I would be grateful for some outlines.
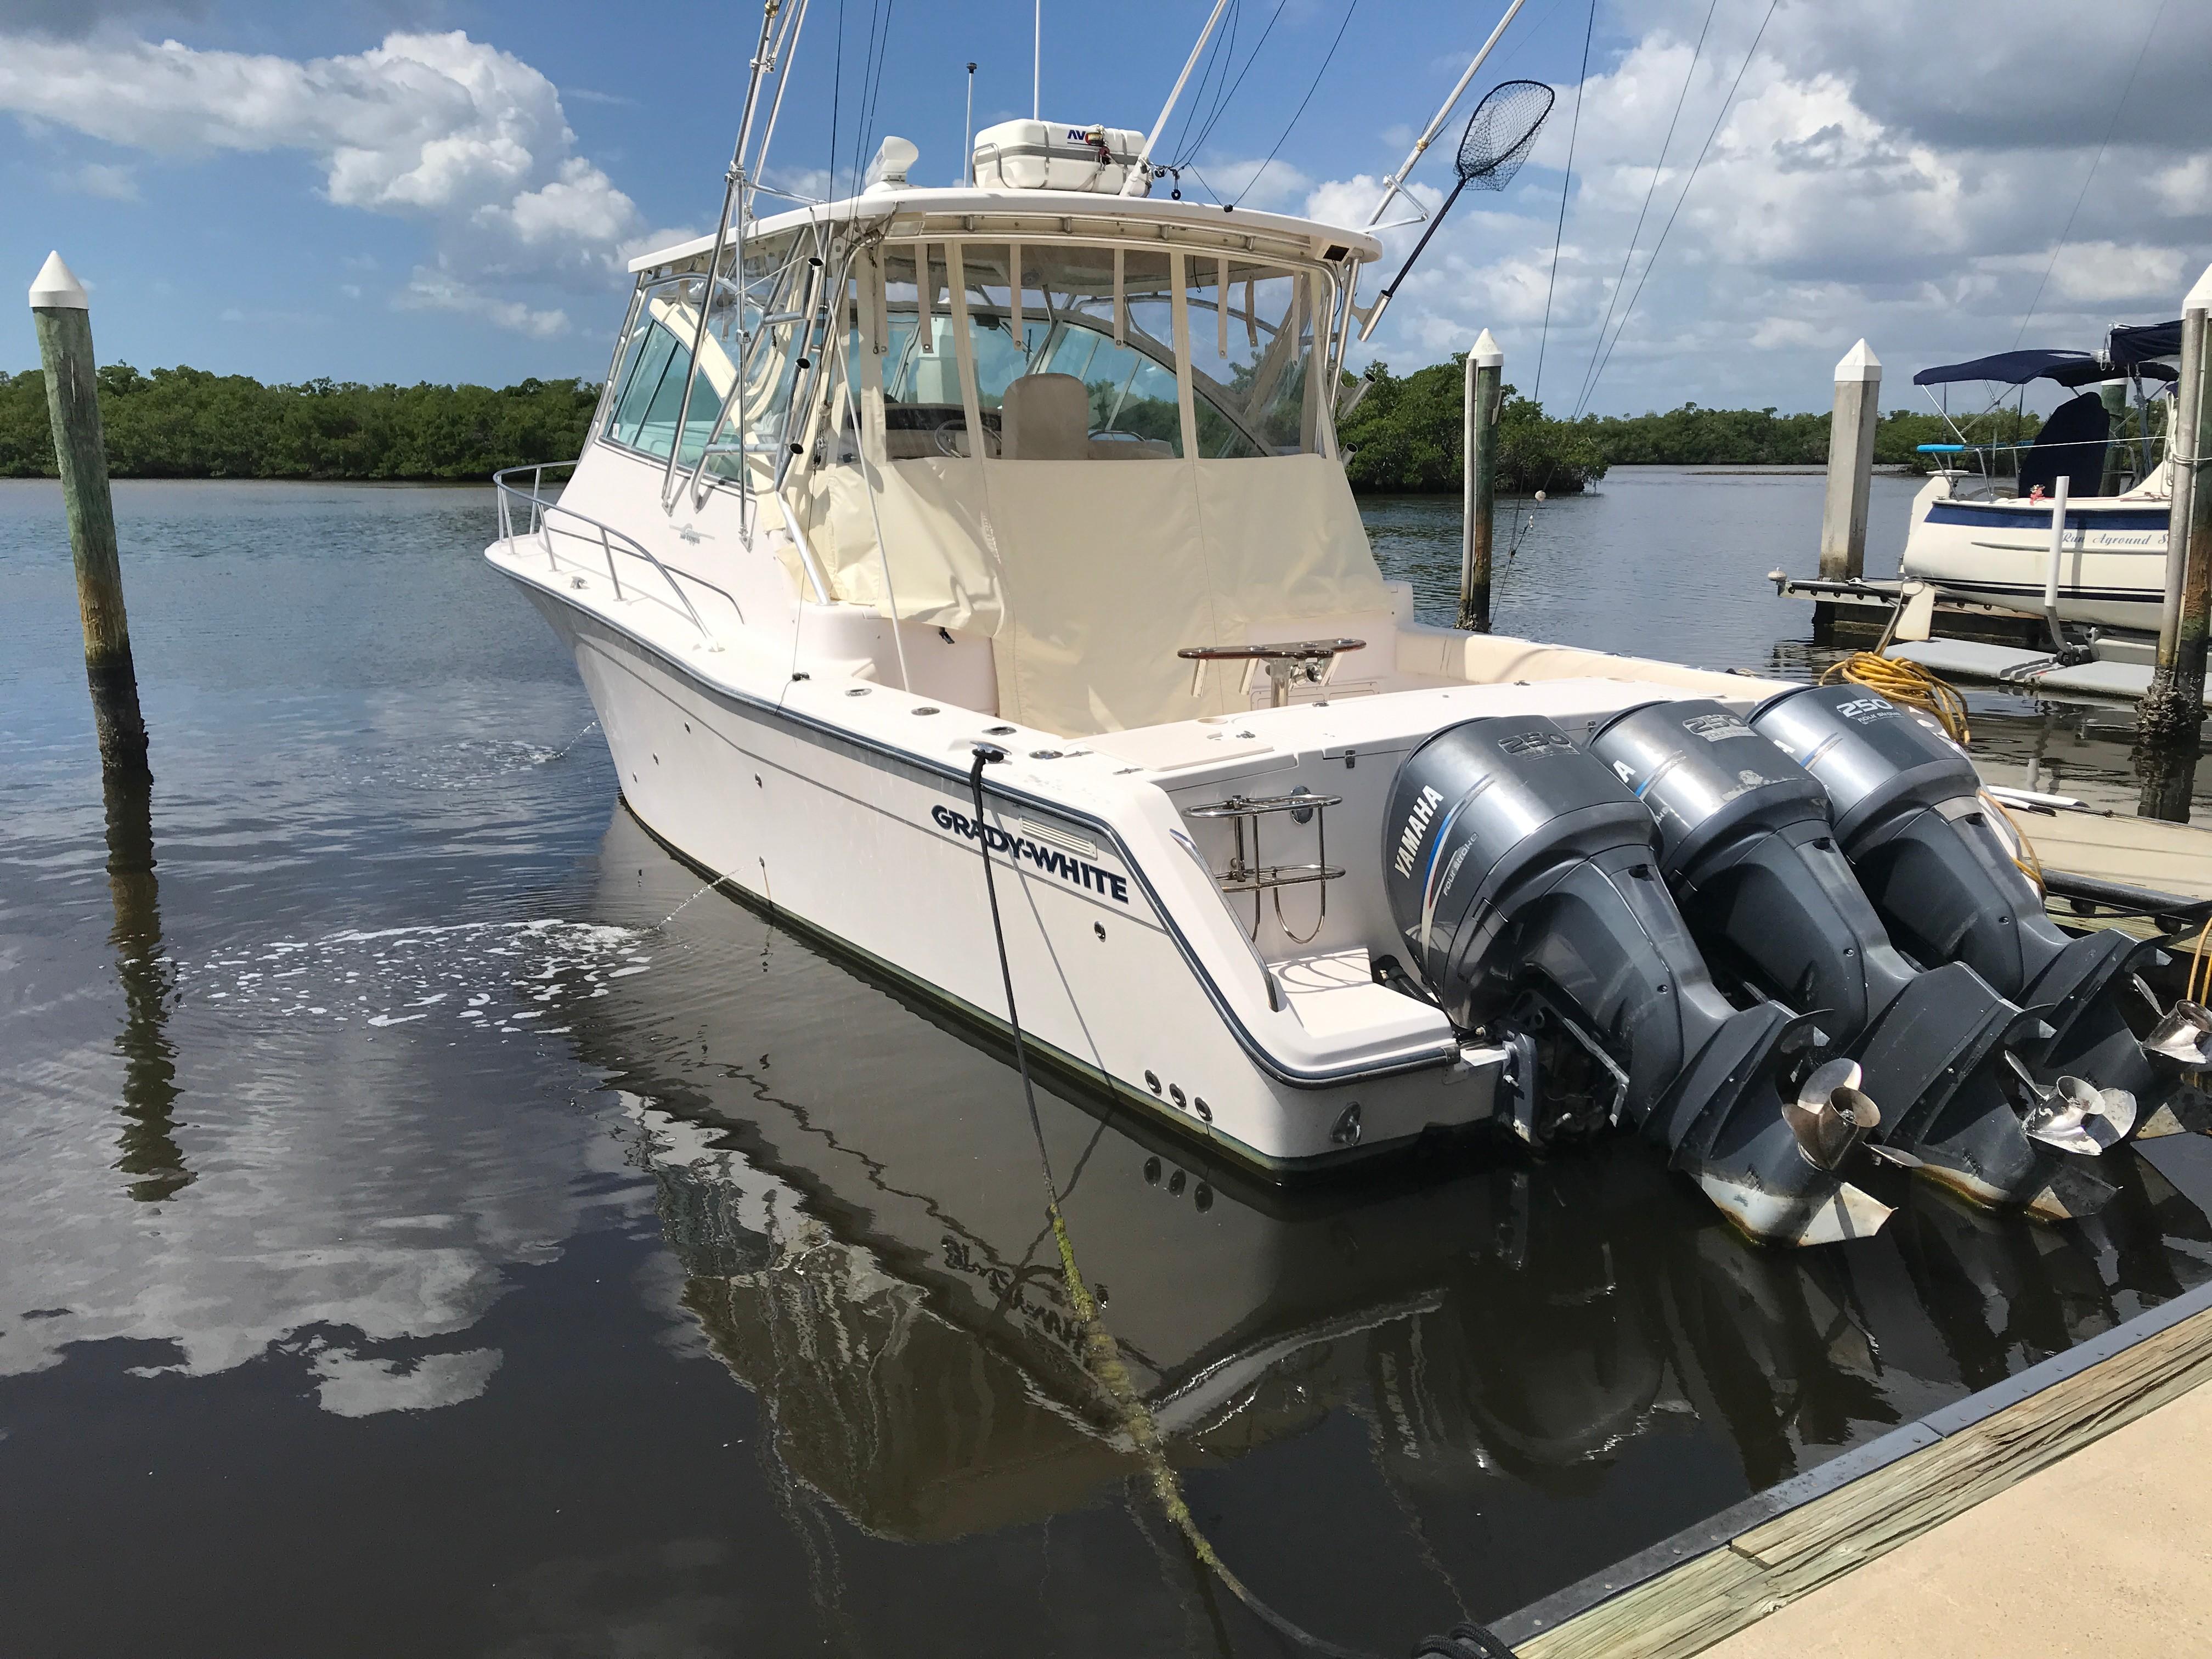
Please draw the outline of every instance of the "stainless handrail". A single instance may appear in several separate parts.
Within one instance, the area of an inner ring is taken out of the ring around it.
[[[676,599],[710,649],[720,650],[720,641],[700,617],[677,576],[644,545],[616,527],[542,495],[543,473],[549,467],[574,467],[574,460],[532,464],[502,470],[492,475],[496,491],[501,541],[517,541],[511,501],[529,503],[529,524],[523,538],[538,540],[547,552],[549,570],[559,568],[550,520],[556,514],[575,520],[595,532],[606,560],[607,571],[617,600],[624,599],[615,556],[617,541],[624,553],[644,560],[662,576]],[[716,585],[685,573],[690,579],[726,598],[743,616],[735,597]],[[508,480],[525,471],[532,475],[527,493]],[[566,529],[559,532],[587,541],[591,538]]]

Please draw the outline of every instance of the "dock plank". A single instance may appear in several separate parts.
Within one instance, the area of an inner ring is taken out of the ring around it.
[[[1530,1659],[1685,1659],[1928,1530],[2212,1378],[2212,1310],[2206,1310],[1790,1512],[1749,1528],[1729,1541],[1521,1643],[1516,1652]]]

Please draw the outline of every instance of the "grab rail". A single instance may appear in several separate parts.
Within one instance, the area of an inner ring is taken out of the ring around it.
[[[641,559],[659,573],[710,650],[720,650],[720,641],[702,619],[676,575],[641,544],[619,530],[542,495],[544,471],[549,468],[574,468],[574,460],[531,464],[495,472],[501,541],[516,541],[514,506],[527,502],[528,525],[522,536],[538,541],[547,553],[549,569],[558,569],[552,521],[556,515],[574,520],[596,533],[617,600],[625,598],[615,558],[617,543],[624,554]],[[690,575],[698,585],[721,594],[743,616],[734,597],[714,584]],[[523,472],[531,475],[528,491],[509,481]],[[557,532],[587,543],[594,538],[565,528]]]

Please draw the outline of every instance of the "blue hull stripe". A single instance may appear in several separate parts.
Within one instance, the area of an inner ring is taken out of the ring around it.
[[[2052,514],[2049,509],[1983,507],[1970,503],[1945,501],[1931,504],[1925,520],[1931,524],[2049,530]],[[2065,520],[2068,529],[2139,532],[2167,530],[2170,516],[2166,507],[2069,511]]]

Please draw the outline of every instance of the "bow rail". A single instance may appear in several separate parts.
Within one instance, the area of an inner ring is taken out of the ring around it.
[[[721,596],[743,617],[736,599],[725,589],[685,571],[680,578],[640,542],[623,532],[544,495],[548,469],[574,468],[574,460],[530,464],[495,472],[501,541],[533,540],[545,550],[549,569],[559,569],[562,562],[557,538],[599,546],[617,600],[626,599],[617,554],[641,561],[657,573],[709,649],[720,649],[718,640],[699,615],[683,584],[687,580]],[[516,480],[526,475],[529,477],[526,488]]]

